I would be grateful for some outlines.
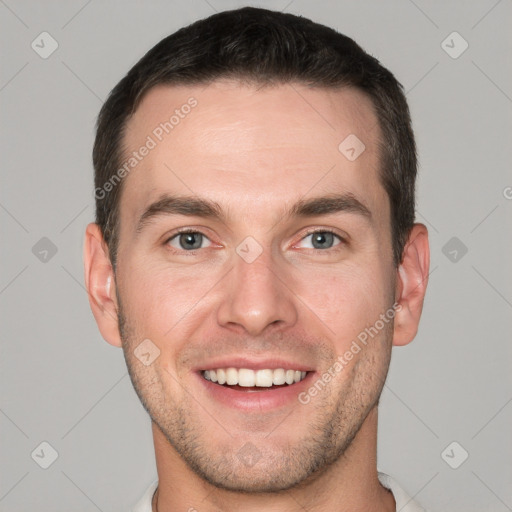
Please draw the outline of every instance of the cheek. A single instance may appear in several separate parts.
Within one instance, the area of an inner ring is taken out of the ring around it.
[[[129,323],[133,326],[138,338],[149,338],[158,346],[164,356],[179,349],[181,344],[187,342],[187,337],[183,333],[201,310],[206,292],[215,285],[216,280],[214,275],[208,277],[208,272],[202,271],[199,276],[197,269],[171,269],[167,266],[147,263],[130,266],[131,271],[125,275],[122,290],[122,297]]]
[[[302,283],[302,290],[299,294],[314,313],[328,326],[330,334],[341,349],[352,341],[366,327],[375,323],[381,313],[384,313],[388,305],[389,286],[382,281],[382,275],[377,271],[373,271],[354,266],[355,267],[346,267],[336,272],[319,275],[315,278],[309,278],[307,282]]]
[[[132,306],[136,307],[135,314],[138,318],[156,320],[161,319],[168,322],[172,321],[175,317],[181,317],[205,293],[205,279],[199,275],[197,269],[189,268],[174,268],[164,264],[151,262],[150,258],[140,258],[136,264],[126,265],[125,278],[122,282],[123,286],[123,291]],[[167,319],[163,318],[162,313],[173,315]]]

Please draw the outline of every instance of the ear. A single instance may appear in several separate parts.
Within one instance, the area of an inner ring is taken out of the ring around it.
[[[428,281],[430,261],[430,254],[427,229],[425,225],[417,223],[413,225],[404,249],[402,261],[397,272],[396,299],[397,305],[394,325],[393,346],[403,346],[412,341],[416,335],[423,306],[423,303]]]
[[[98,224],[90,223],[86,228],[83,257],[84,261],[85,283],[89,298],[90,306],[103,338],[113,346],[121,347],[122,344],[118,326],[118,307],[115,289],[115,275],[111,264],[107,246]]]

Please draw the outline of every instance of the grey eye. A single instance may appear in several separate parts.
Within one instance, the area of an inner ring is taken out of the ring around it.
[[[311,246],[302,248],[325,249],[329,249],[341,243],[341,239],[336,235],[328,231],[316,231],[307,235],[302,239],[301,243],[311,238]],[[338,239],[339,243],[334,243],[336,238]]]
[[[169,240],[169,244],[173,247],[177,249],[181,249],[187,251],[203,248],[203,242],[209,240],[206,236],[199,232],[183,232],[175,235]]]

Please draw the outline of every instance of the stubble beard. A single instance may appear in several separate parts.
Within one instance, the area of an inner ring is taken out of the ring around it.
[[[207,422],[199,419],[190,404],[198,404],[186,393],[182,393],[182,399],[176,399],[171,392],[166,393],[161,379],[163,370],[158,371],[157,366],[144,367],[132,352],[140,341],[125,314],[118,296],[118,318],[124,356],[133,386],[145,410],[173,449],[197,476],[216,488],[244,494],[283,493],[293,488],[304,488],[311,484],[343,458],[371,410],[377,407],[389,365],[389,356],[386,361],[378,360],[366,346],[353,366],[353,379],[347,381],[342,388],[325,387],[307,406],[297,402],[295,409],[303,409],[309,419],[301,437],[292,443],[286,442],[286,432],[294,427],[286,417],[279,425],[268,426],[268,438],[261,431],[252,436],[245,433],[230,432],[230,425],[224,425],[225,431],[210,417]],[[248,443],[256,448],[259,458],[254,464],[248,466],[239,450]],[[220,432],[223,440],[213,445],[211,431],[212,426]],[[371,340],[376,343],[388,343],[392,332],[392,326],[383,333],[383,340]]]

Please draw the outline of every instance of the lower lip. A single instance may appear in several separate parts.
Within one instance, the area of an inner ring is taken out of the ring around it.
[[[312,371],[307,373],[306,377],[299,382],[284,387],[272,388],[263,388],[263,391],[248,391],[238,390],[206,380],[199,371],[196,375],[205,388],[208,394],[215,400],[227,406],[246,411],[257,411],[270,410],[293,404],[300,403],[298,399],[299,394],[307,389],[315,372]]]

